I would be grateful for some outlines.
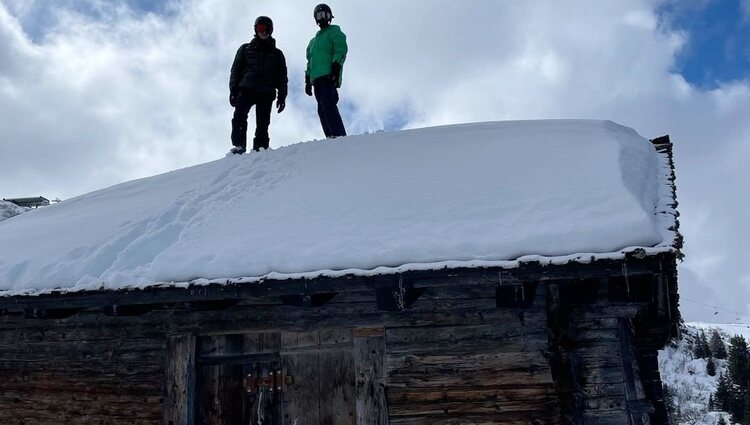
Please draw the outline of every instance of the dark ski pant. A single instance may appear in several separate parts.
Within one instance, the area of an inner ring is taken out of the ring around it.
[[[346,136],[346,132],[337,105],[339,99],[337,90],[334,82],[329,77],[319,77],[313,83],[314,93],[318,106],[318,113],[324,133],[327,138]]]
[[[269,145],[269,137],[268,130],[273,102],[275,94],[244,90],[240,90],[235,106],[235,109],[232,121],[232,127],[231,140],[233,145],[246,148],[247,144],[247,128],[248,124],[247,120],[250,109],[255,105],[256,122],[255,137],[253,141],[253,149],[258,152],[261,148],[268,149]]]

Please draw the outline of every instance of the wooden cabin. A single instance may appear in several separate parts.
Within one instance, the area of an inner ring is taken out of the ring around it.
[[[56,290],[0,296],[0,422],[5,425],[100,424],[156,425],[525,424],[668,424],[656,354],[673,335],[679,318],[676,263],[681,242],[678,233],[671,250],[654,253],[636,248],[613,258],[579,258],[564,262],[522,261],[514,266],[448,267],[422,270],[394,269],[364,276],[353,274],[295,278],[266,278],[250,282],[234,280],[190,285],[78,291]],[[665,136],[652,141],[671,166],[671,144]],[[666,180],[674,200],[673,173]]]
[[[15,198],[3,198],[4,201],[7,201],[24,208],[36,208],[50,205],[50,201],[42,196],[37,197]]]

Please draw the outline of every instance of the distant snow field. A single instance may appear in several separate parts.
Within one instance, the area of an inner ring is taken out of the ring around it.
[[[479,123],[345,137],[332,141],[311,141],[264,152],[226,158],[100,190],[0,222],[0,289],[5,295],[41,293],[50,290],[118,289],[163,284],[185,285],[238,279],[249,282],[267,277],[284,278],[386,273],[448,267],[514,266],[525,260],[559,263],[621,257],[637,247],[651,253],[671,251],[674,238],[666,180],[669,170],[650,142],[631,129],[608,121],[554,120]]]

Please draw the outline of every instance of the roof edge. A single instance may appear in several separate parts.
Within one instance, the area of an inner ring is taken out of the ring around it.
[[[673,232],[673,237],[670,245],[676,250],[677,259],[682,260],[684,257],[682,250],[684,243],[684,238],[680,231],[679,214],[677,208],[679,204],[677,200],[676,179],[673,149],[673,145],[669,135],[664,135],[650,140],[662,160],[663,166],[666,172],[664,175],[659,176],[661,187],[667,187],[667,193],[660,196],[660,202],[657,206],[656,215],[661,217],[665,222],[667,230]]]

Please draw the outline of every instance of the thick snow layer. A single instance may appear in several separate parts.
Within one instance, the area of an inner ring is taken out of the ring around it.
[[[181,285],[217,281],[251,281],[261,279],[384,273],[448,267],[515,266],[521,261],[534,260],[551,263],[622,257],[624,252],[640,247],[651,253],[673,250],[674,234],[667,230],[674,221],[667,178],[669,170],[650,142],[629,128],[607,121],[558,120],[479,123],[364,135],[302,143],[275,150],[230,157],[93,192],[0,223],[0,288],[5,295],[41,293],[50,290],[115,289],[163,284]]]

